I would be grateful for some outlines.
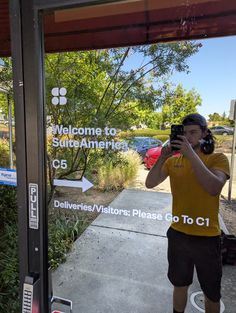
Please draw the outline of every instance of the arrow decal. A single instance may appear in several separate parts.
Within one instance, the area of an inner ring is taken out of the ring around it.
[[[93,185],[92,183],[88,181],[85,177],[82,177],[82,180],[78,181],[72,180],[68,180],[54,179],[54,186],[75,187],[73,188],[82,188],[82,192],[84,192],[91,188]]]

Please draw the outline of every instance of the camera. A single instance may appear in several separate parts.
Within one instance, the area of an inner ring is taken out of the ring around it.
[[[171,125],[171,130],[170,141],[170,145],[172,141],[176,140],[180,140],[182,139],[178,137],[178,135],[182,135],[183,137],[184,133],[184,126],[182,125]],[[174,147],[172,147],[172,150],[179,150],[178,148]]]

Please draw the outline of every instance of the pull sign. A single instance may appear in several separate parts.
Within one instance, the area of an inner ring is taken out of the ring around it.
[[[38,202],[38,185],[36,184],[30,183],[29,186],[29,228],[34,229],[38,229],[39,227],[39,221]]]

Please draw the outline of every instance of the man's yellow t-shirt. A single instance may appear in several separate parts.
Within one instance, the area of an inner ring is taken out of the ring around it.
[[[213,196],[206,192],[197,180],[196,176],[193,171],[190,161],[182,155],[178,157],[174,156],[167,159],[163,166],[164,169],[170,177],[170,181],[173,200],[172,208],[173,220],[171,227],[178,231],[191,235],[206,236],[216,236],[220,234],[220,230],[218,218],[219,208],[219,195]],[[199,151],[198,155],[202,161],[209,170],[214,169],[224,172],[229,179],[230,172],[229,169],[229,163],[227,157],[222,153],[214,153],[206,155]]]

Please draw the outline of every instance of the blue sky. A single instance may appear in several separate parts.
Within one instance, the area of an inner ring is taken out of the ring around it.
[[[199,107],[199,113],[207,117],[207,115],[216,112],[221,114],[225,111],[228,116],[230,105],[230,99],[236,99],[236,36],[232,37],[228,37],[209,39],[200,41],[203,45],[199,52],[190,58],[189,57],[188,64],[189,64],[191,73],[187,74],[177,73],[173,76],[172,80],[175,84],[182,83],[184,87],[188,90],[192,88],[195,88],[202,98],[202,106]]]
[[[225,37],[199,40],[202,44],[202,47],[198,50],[200,51],[187,60],[187,64],[189,65],[190,72],[189,74],[183,73],[176,73],[171,77],[171,81],[175,84],[182,84],[185,89],[189,90],[193,88],[201,95],[202,101],[202,105],[198,107],[198,112],[208,118],[209,114],[216,112],[222,115],[224,111],[228,117],[230,106],[230,102],[232,99],[236,99],[236,36],[229,37]],[[131,57],[129,61],[125,66],[126,69],[135,68],[139,67],[142,59],[137,57],[135,60]]]

